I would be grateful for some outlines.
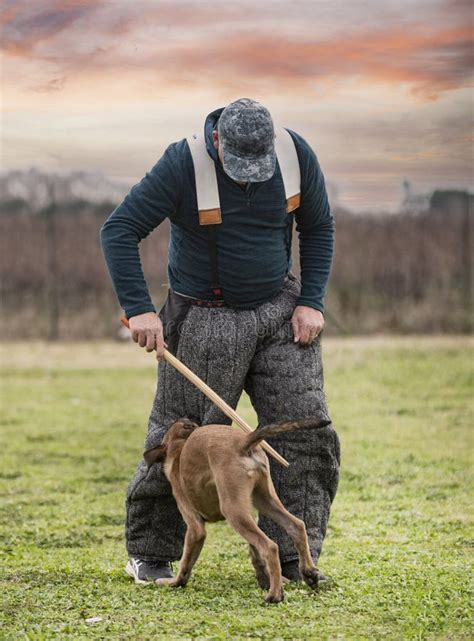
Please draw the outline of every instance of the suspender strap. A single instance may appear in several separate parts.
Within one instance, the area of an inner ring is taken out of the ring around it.
[[[200,225],[207,225],[208,246],[212,283],[211,287],[212,293],[218,299],[222,299],[222,290],[219,279],[218,260],[216,225],[222,222],[217,179],[214,162],[208,153],[203,136],[194,134],[187,139],[194,166],[199,220]]]
[[[209,225],[220,224],[222,221],[216,171],[213,159],[209,156],[203,135],[192,134],[187,140],[194,166],[197,200],[199,215],[199,221],[200,225]]]
[[[275,140],[275,148],[284,185],[286,202],[287,202],[287,212],[290,213],[300,206],[300,202],[301,180],[299,163],[295,145],[290,133],[285,128],[278,128]]]
[[[212,278],[212,283],[211,288],[213,295],[217,298],[222,298],[222,289],[220,283],[218,267],[218,254],[217,249],[216,226],[210,223],[207,228],[208,236],[208,247],[211,270]]]

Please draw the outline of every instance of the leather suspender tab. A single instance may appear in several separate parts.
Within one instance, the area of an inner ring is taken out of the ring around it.
[[[221,211],[219,207],[214,209],[207,209],[199,210],[199,225],[205,225],[220,224],[222,221]]]
[[[299,193],[287,199],[287,213],[291,213],[292,212],[300,206],[300,195]]]

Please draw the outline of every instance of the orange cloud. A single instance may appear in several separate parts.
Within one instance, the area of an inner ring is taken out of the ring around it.
[[[370,82],[409,85],[413,93],[423,99],[436,99],[440,93],[466,86],[470,78],[473,62],[469,20],[456,26],[465,14],[468,3],[463,0],[447,0],[440,14],[427,23],[396,24],[389,28],[376,25],[356,32],[346,23],[346,29],[325,37],[309,37],[302,21],[300,31],[289,28],[280,14],[279,29],[263,20],[263,10],[245,6],[245,21],[240,9],[234,5],[210,5],[186,1],[151,3],[105,3],[101,0],[45,0],[33,7],[25,0],[9,0],[0,18],[4,29],[3,46],[8,54],[34,60],[43,60],[53,65],[51,76],[38,80],[37,91],[61,90],[65,82],[58,83],[57,78],[106,72],[123,73],[127,71],[153,72],[165,83],[176,86],[201,86],[207,83],[217,86],[265,85],[277,88],[282,84],[296,87],[334,78],[362,78]],[[441,19],[449,13],[451,20]],[[159,38],[152,32],[159,29]]]
[[[280,34],[245,35],[237,34],[224,40],[216,40],[171,52],[166,61],[179,77],[179,70],[186,70],[186,79],[193,73],[212,71],[216,82],[232,73],[239,78],[252,78],[288,84],[312,83],[323,78],[356,76],[379,82],[411,84],[414,92],[427,99],[435,99],[440,92],[465,86],[470,79],[473,61],[469,27],[453,27],[429,32],[418,30],[411,32],[396,30],[387,30],[376,33],[366,32],[344,35],[317,42],[303,42],[299,39],[289,39]]]

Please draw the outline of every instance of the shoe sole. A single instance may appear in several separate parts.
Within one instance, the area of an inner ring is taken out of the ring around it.
[[[126,565],[125,570],[126,574],[130,577],[134,579],[135,584],[139,584],[144,585],[149,584],[154,582],[152,581],[139,579],[137,575],[135,573],[132,565],[129,560]]]

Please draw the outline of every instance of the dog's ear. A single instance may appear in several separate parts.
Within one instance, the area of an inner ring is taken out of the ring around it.
[[[164,460],[166,456],[166,452],[167,448],[165,444],[160,445],[144,452],[143,457],[149,468],[155,463]]]

